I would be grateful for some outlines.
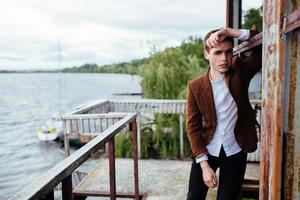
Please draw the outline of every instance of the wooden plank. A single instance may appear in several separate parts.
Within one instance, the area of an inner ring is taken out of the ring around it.
[[[80,108],[70,112],[69,114],[68,112],[68,115],[77,114],[82,114],[89,111],[93,110],[94,108],[105,107],[106,107],[109,102],[108,100],[98,100],[100,101],[93,102],[84,106]]]
[[[112,100],[111,99],[110,104],[119,105],[121,106],[116,108],[112,111],[117,112],[141,112],[160,113],[175,113],[177,112],[173,110],[176,108],[170,108],[170,106],[165,104],[174,104],[171,106],[175,106],[178,104],[185,104],[185,100],[159,100],[147,99],[145,100]],[[129,105],[131,106],[126,106]]]
[[[87,119],[96,118],[94,119],[103,118],[117,118],[126,116],[128,112],[124,112],[126,113],[118,113],[116,114],[112,113],[108,113],[92,114],[81,114],[67,115],[63,115],[62,114],[61,119],[65,120],[82,119]]]
[[[108,192],[80,192],[82,193],[77,193],[73,196],[75,196],[75,200],[80,199],[82,198],[80,198],[81,196],[84,200],[85,198],[85,197],[89,196],[100,197],[110,197],[110,193]],[[130,199],[135,197],[135,194],[133,193],[116,193],[116,196],[122,198]],[[140,196],[139,194],[139,199],[143,199],[144,200],[144,199],[146,196],[146,194],[141,194]]]

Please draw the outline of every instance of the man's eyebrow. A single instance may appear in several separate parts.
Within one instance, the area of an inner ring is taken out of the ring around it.
[[[229,48],[227,49],[223,50],[225,49],[214,49],[213,52],[222,52],[233,51],[233,48]]]

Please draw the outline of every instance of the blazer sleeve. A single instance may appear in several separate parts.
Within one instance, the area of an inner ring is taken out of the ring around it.
[[[186,117],[187,115],[186,125],[187,129],[187,133],[191,148],[193,157],[202,156],[202,155],[207,153],[206,145],[204,143],[201,131],[202,131],[202,115],[199,109],[194,95],[191,88],[190,83],[188,85],[187,102]]]
[[[246,81],[250,81],[261,68],[262,66],[262,45],[260,45],[258,46],[253,48],[250,52],[250,56],[249,56],[245,59],[242,61],[242,65],[241,69],[243,76],[248,80]],[[250,37],[249,39],[258,34],[259,32],[255,30],[250,30]]]
[[[240,62],[242,62],[240,68],[241,71],[244,78],[246,78],[247,81],[250,81],[255,75],[262,67],[262,50],[261,46],[259,46],[254,48],[253,48],[251,52],[250,51],[250,56],[249,56],[245,59]]]

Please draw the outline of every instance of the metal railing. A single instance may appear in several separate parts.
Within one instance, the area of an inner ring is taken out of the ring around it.
[[[133,136],[133,145],[134,151],[133,155],[134,165],[134,180],[135,184],[134,199],[139,199],[138,165],[137,139],[136,113],[125,113],[121,116],[120,114],[115,115],[111,114],[106,116],[106,118],[121,118],[101,133],[85,145],[62,161],[38,178],[25,187],[11,198],[11,200],[16,199],[54,199],[54,188],[60,183],[62,183],[62,199],[72,199],[72,172],[82,164],[95,152],[108,143],[109,148],[110,194],[111,199],[116,199],[115,161],[114,140],[114,136],[118,133],[125,127],[130,124]],[[70,121],[80,121],[88,119],[88,115],[70,115],[61,117],[65,125]],[[105,118],[104,113],[99,115],[91,115],[90,119],[102,119]],[[68,131],[68,127],[66,127],[65,131]]]

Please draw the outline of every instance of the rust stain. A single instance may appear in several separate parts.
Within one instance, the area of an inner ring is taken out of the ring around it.
[[[276,52],[276,45],[274,44],[270,44],[272,45],[268,45],[267,49],[267,53],[270,54],[272,54],[275,50]]]
[[[300,178],[300,168],[298,163],[298,170],[297,168],[298,172],[298,188],[297,192],[298,190],[298,194],[299,196],[300,186],[300,180],[299,182]],[[298,159],[299,159],[299,158],[298,157]]]
[[[265,11],[264,14],[264,18],[263,16],[265,28],[270,28],[273,23],[273,19],[274,19],[275,12],[274,8],[276,8],[275,1],[271,0],[265,0],[263,6]]]
[[[293,133],[287,132],[285,134],[286,138],[285,139],[285,149],[284,156],[285,154],[284,171],[284,178],[285,176],[284,183],[284,199],[287,200],[292,200],[293,198],[294,178],[294,167],[293,169],[294,161],[294,147],[295,141]]]
[[[260,181],[260,199],[272,199],[279,200],[281,197],[282,161],[282,145],[283,105],[284,95],[283,97],[284,81],[284,65],[285,43],[280,36],[280,19],[283,14],[284,2],[283,0],[274,1],[266,0],[264,2],[264,40],[263,47],[264,51],[263,70],[263,81],[262,83],[263,93],[262,97],[264,102],[262,112],[264,113],[262,117],[262,128],[264,135],[262,139],[262,149],[261,172],[262,176]]]
[[[291,62],[290,72],[290,78],[289,76],[290,81],[290,85],[289,102],[288,121],[288,131],[293,131],[294,127],[295,110],[296,98],[297,77],[297,51],[298,47],[297,36],[298,35],[294,34],[292,36],[292,49],[290,58],[289,58]]]
[[[262,149],[264,149],[264,153],[260,154],[262,155],[260,166],[260,170],[261,174],[263,174],[260,178],[260,199],[265,199],[268,197],[269,191],[269,179],[268,179],[270,175],[269,172],[270,167],[269,163],[270,163],[269,159],[270,145],[270,140],[266,139],[269,137],[270,133],[270,128],[271,124],[269,123],[271,120],[271,116],[267,111],[266,113],[267,110],[271,110],[271,109],[268,103],[267,98],[263,98],[263,102],[262,105],[265,110],[264,112],[263,110],[262,113],[262,127],[263,133],[261,137],[262,137]]]
[[[280,199],[281,181],[282,176],[281,172],[282,168],[282,128],[283,120],[282,122],[283,112],[283,106],[281,106],[280,100],[283,92],[281,86],[284,84],[279,82],[279,85],[277,91],[277,96],[278,94],[277,101],[274,103],[278,105],[276,105],[276,112],[275,116],[273,123],[275,124],[273,128],[273,136],[270,141],[273,141],[273,146],[271,166],[273,167],[271,169],[272,173],[272,177],[270,177],[271,181],[272,195],[273,199]]]

